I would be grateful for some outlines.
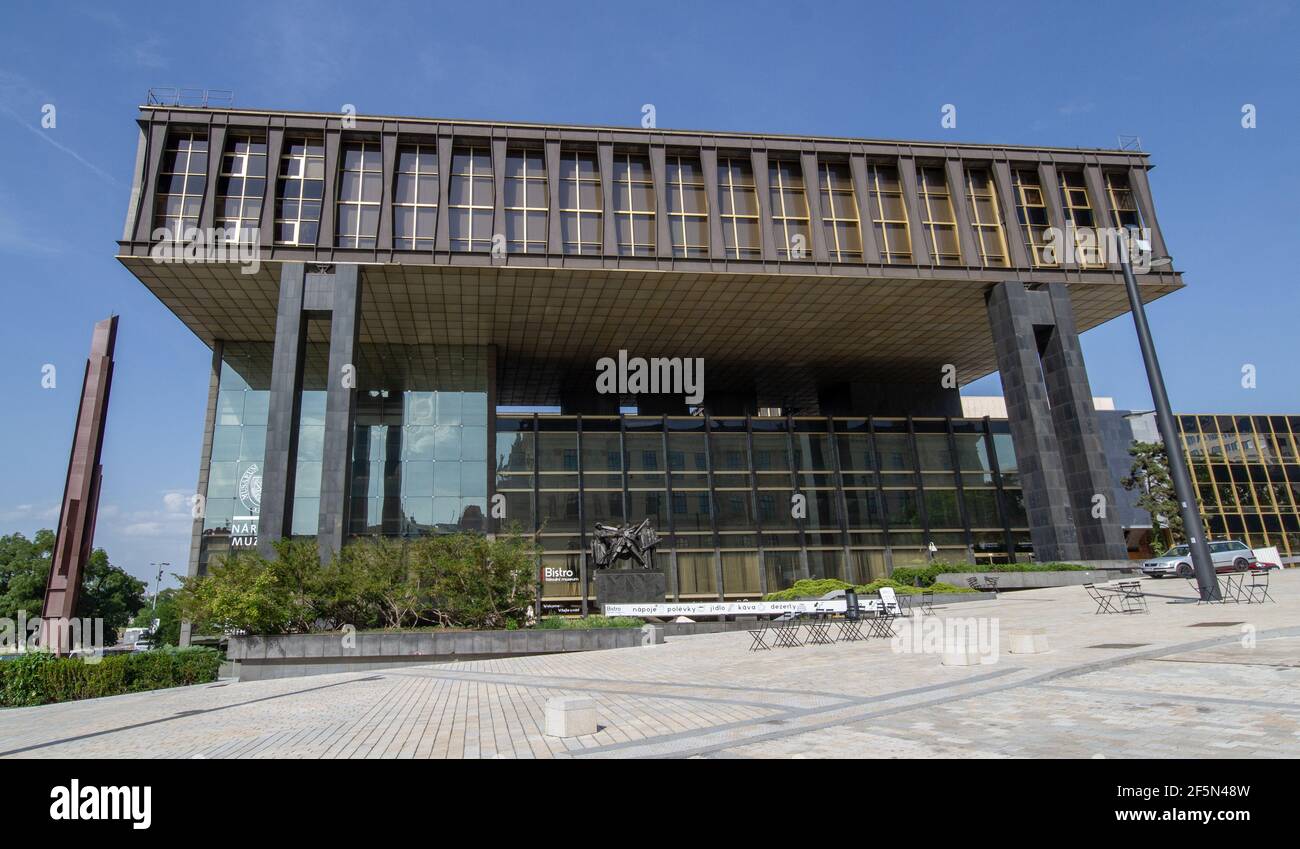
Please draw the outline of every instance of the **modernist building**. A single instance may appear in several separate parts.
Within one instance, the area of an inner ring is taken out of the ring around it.
[[[292,535],[315,535],[326,552],[361,534],[413,534],[460,528],[491,531],[510,523],[541,534],[545,598],[579,610],[593,523],[650,520],[667,539],[660,553],[675,598],[752,597],[806,575],[867,579],[936,551],[943,558],[1123,559],[1121,524],[1095,512],[1096,495],[1115,500],[1076,334],[1127,312],[1119,267],[1069,257],[1055,265],[1043,249],[1051,228],[1138,225],[1151,229],[1154,254],[1165,255],[1141,151],[1038,148],[143,106],[135,181],[119,259],[214,352],[199,484],[207,509],[196,525],[191,571],[221,551]],[[628,356],[703,359],[704,396],[598,393],[596,363],[623,350]],[[196,229],[257,238],[257,267],[191,253],[182,261],[158,261],[159,232]],[[1007,392],[1008,420],[962,418],[958,387],[998,369]],[[1180,275],[1166,264],[1140,278],[1148,301],[1182,287]]]

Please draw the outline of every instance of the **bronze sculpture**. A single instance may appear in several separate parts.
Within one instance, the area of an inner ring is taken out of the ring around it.
[[[663,540],[650,526],[650,519],[645,519],[637,526],[630,525],[619,527],[597,523],[591,543],[593,563],[598,568],[607,568],[619,560],[634,559],[641,568],[653,569],[653,549]]]

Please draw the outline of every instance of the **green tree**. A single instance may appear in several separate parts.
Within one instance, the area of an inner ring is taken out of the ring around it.
[[[491,539],[473,534],[453,534],[422,538],[415,543],[412,556],[418,570],[426,574],[432,605],[425,615],[440,625],[475,628],[493,628],[516,627],[526,624],[536,593],[536,559],[538,550],[531,538],[510,532]]]
[[[51,565],[55,542],[54,532],[45,528],[37,532],[31,541],[19,533],[0,537],[0,617],[17,618],[18,611],[25,611],[28,618],[39,616]],[[144,603],[146,584],[110,562],[108,555],[101,547],[93,550],[83,574],[83,581],[76,612],[78,618],[104,619],[105,640],[111,643],[116,641],[118,631],[125,626]]]
[[[152,600],[148,601],[131,622],[131,627],[149,628],[148,639],[153,647],[179,645],[181,620],[177,598],[179,590],[175,588],[167,588],[158,593],[156,609]],[[155,617],[160,624],[155,630],[152,624]]]
[[[445,626],[480,628],[516,627],[526,623],[535,600],[537,548],[530,538],[513,532],[490,539],[470,532],[420,538],[413,541],[383,538],[357,540],[347,545],[341,553],[322,566],[314,540],[277,542],[274,559],[250,552],[227,555],[211,564],[206,575],[184,578],[175,598],[180,617],[192,621],[197,633],[212,634],[234,631],[261,634],[277,634],[336,628],[341,626],[401,628],[428,622]]]
[[[1128,451],[1133,460],[1129,476],[1120,481],[1125,490],[1138,492],[1137,505],[1151,514],[1154,528],[1158,530],[1153,535],[1153,549],[1161,554],[1171,546],[1185,542],[1181,513],[1170,475],[1168,454],[1163,443],[1135,441]]]
[[[363,621],[377,619],[384,627],[396,628],[415,623],[423,607],[427,606],[429,595],[426,584],[427,570],[419,569],[409,556],[411,546],[404,540],[380,537],[361,539],[346,545],[335,561],[336,576],[333,582],[335,590],[352,594],[354,601],[349,612],[341,604],[338,608],[339,613],[351,612],[359,618],[344,620],[361,628]]]
[[[213,635],[236,630],[260,635],[309,631],[317,619],[320,574],[322,570],[314,540],[280,540],[274,544],[276,557],[268,558],[254,552],[233,552],[210,563],[206,575],[182,578],[177,600],[182,618],[191,621],[196,633]]]
[[[34,618],[40,615],[44,592],[48,577],[55,541],[54,533],[49,530],[39,530],[30,541],[21,532],[0,537],[0,617],[16,619],[20,611],[25,611],[27,618]]]

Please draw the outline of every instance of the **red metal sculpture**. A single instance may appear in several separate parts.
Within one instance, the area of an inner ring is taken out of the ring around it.
[[[85,568],[91,554],[102,477],[101,456],[105,424],[114,364],[113,359],[118,319],[115,315],[95,324],[90,354],[85,370],[75,432],[69,461],[52,565],[42,608],[42,646],[60,655],[67,654],[71,648],[68,623],[75,616]]]

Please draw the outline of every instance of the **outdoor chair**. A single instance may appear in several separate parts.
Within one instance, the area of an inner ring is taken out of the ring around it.
[[[924,614],[934,614],[933,599],[935,594],[933,590],[925,590],[920,593],[919,609]]]
[[[864,620],[861,616],[854,618],[846,618],[835,621],[838,627],[836,637],[836,641],[841,642],[852,642],[864,639],[862,632]]]
[[[893,622],[899,615],[901,610],[895,591],[891,588],[885,587],[878,590],[879,605],[874,614],[866,620],[870,637],[890,638],[894,637]]]
[[[797,618],[790,618],[778,622],[774,628],[774,646],[779,647],[798,647],[804,644],[799,634],[800,624]]]
[[[1200,586],[1196,578],[1187,579],[1190,587],[1197,597],[1197,604],[1225,604],[1230,602],[1237,603],[1239,599],[1218,579],[1217,574],[1214,579],[1215,585],[1219,591],[1219,599],[1207,599],[1201,597]]]
[[[1123,613],[1149,613],[1145,595],[1141,588],[1140,581],[1118,582],[1117,586],[1120,594],[1120,606]]]
[[[1276,603],[1269,593],[1269,570],[1264,570],[1250,572],[1250,582],[1245,588],[1247,603],[1263,603],[1267,601]]]
[[[1120,609],[1118,605],[1120,597],[1117,591],[1106,588],[1099,588],[1091,583],[1082,585],[1097,606],[1094,614],[1102,614],[1119,613]]]
[[[771,646],[767,643],[768,633],[771,624],[767,622],[759,622],[757,629],[747,630],[752,639],[750,651],[770,650]]]
[[[813,614],[805,620],[806,631],[806,643],[814,645],[828,645],[834,642],[829,633],[830,623],[823,615]]]

